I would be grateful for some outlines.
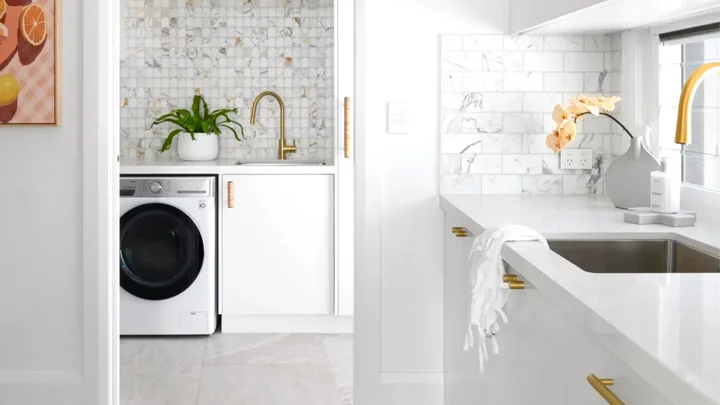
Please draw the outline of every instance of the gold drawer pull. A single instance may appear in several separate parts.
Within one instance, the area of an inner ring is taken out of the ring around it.
[[[508,283],[509,289],[514,290],[521,290],[525,289],[525,286],[524,281],[509,281]]]
[[[350,158],[350,130],[351,126],[350,123],[351,115],[350,102],[350,97],[345,97],[344,100],[344,158]]]
[[[468,235],[468,233],[466,229],[461,227],[453,227],[452,230],[456,237],[467,237]]]
[[[518,276],[514,274],[505,274],[503,277],[503,282],[508,283],[514,281],[518,281]]]
[[[614,381],[611,379],[601,379],[593,374],[586,376],[589,383],[597,392],[597,393],[611,405],[625,405],[625,403],[616,396],[608,387],[613,385]]]
[[[230,181],[229,181],[227,185],[228,201],[228,208],[234,208],[234,182]]]

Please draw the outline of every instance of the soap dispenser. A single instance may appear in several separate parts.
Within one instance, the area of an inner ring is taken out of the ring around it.
[[[671,161],[669,157],[663,157],[661,164],[661,171],[657,171],[651,172],[651,211],[659,213],[678,213],[680,210],[680,182],[678,177],[671,168]]]

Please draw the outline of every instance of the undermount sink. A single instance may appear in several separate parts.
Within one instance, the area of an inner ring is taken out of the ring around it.
[[[252,166],[323,166],[327,164],[323,161],[311,160],[275,160],[271,161],[237,161],[235,165]]]
[[[550,249],[586,272],[610,274],[615,273],[720,273],[720,258],[673,240],[552,240],[548,241]]]

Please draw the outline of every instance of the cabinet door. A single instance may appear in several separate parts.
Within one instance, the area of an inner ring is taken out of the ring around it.
[[[221,260],[223,313],[242,315],[297,315],[332,314],[334,310],[334,286],[333,175],[230,175],[223,177],[224,192],[228,194],[228,183],[232,182],[234,204],[230,207],[227,196],[223,200]]]

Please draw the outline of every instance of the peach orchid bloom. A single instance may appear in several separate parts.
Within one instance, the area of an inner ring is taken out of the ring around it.
[[[567,137],[560,136],[559,131],[554,131],[546,137],[546,144],[553,152],[557,153],[567,145],[569,141]]]
[[[591,113],[596,116],[599,115],[600,110],[598,106],[594,105],[587,101],[587,99],[582,96],[569,100],[572,106],[573,106],[584,113],[587,112]]]
[[[577,127],[575,122],[569,119],[562,127],[558,128],[557,132],[559,133],[559,138],[565,138],[568,143],[574,139],[576,135]]]
[[[605,111],[610,112],[615,110],[615,103],[621,101],[621,97],[612,96],[614,97],[607,98],[600,96],[602,97],[598,97],[598,102],[599,100],[600,105]]]
[[[566,121],[572,118],[570,112],[569,112],[564,109],[559,105],[556,105],[552,113],[553,120],[559,125],[563,124]]]

